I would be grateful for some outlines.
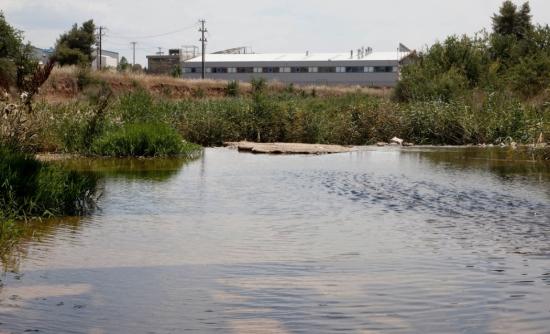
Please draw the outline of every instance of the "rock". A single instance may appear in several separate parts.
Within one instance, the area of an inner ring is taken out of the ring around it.
[[[377,144],[376,142],[376,146],[383,147],[388,145],[388,143],[382,142],[378,142]]]
[[[237,148],[240,151],[245,151],[254,153],[275,154],[325,154],[351,152],[355,150],[353,147],[337,145],[310,144],[294,143],[266,143],[244,142],[225,142],[225,146]]]
[[[411,147],[416,145],[413,143],[405,142],[404,141],[403,146],[407,147]]]
[[[399,145],[403,145],[404,140],[397,137],[393,137],[390,141],[392,143],[398,144]]]
[[[504,143],[500,143],[500,147],[506,147],[506,144]]]
[[[517,143],[515,142],[511,142],[510,144],[511,148],[516,149],[517,147]]]

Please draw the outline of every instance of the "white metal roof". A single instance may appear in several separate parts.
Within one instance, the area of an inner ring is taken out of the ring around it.
[[[359,59],[355,53],[352,60],[350,53],[293,53],[276,53],[254,54],[206,54],[206,62],[292,62],[315,61],[396,61],[408,55],[408,53],[399,53],[395,52],[373,52]],[[187,63],[197,63],[202,61],[201,56],[184,61]]]

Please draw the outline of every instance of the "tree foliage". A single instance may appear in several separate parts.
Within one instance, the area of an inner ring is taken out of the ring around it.
[[[4,15],[0,10],[0,87],[8,91],[15,86],[20,90],[24,90],[29,78],[34,72],[38,66],[38,62],[32,57],[32,47],[28,44],[24,44],[23,39],[23,33],[10,25],[5,19]]]
[[[117,70],[121,72],[124,72],[128,70],[131,66],[128,61],[126,57],[124,56],[122,56],[120,62],[119,62]]]
[[[95,31],[95,25],[92,19],[83,23],[80,27],[75,23],[71,30],[61,35],[57,41],[55,54],[59,63],[61,66],[68,65],[89,65],[93,60],[93,46],[96,42]]]
[[[532,25],[529,3],[525,3],[519,8],[510,1],[505,1],[498,12],[492,17],[493,29],[492,33],[483,32],[474,36],[450,36],[442,42],[438,42],[424,51],[410,58],[411,64],[403,67],[401,80],[396,87],[395,96],[400,101],[421,100],[437,100],[448,101],[460,96],[471,89],[482,89],[490,91],[506,90],[521,96],[534,96],[550,87],[550,29],[548,25]]]
[[[513,2],[508,0],[503,3],[498,14],[496,14],[492,17],[493,25],[493,30],[495,34],[506,36],[507,35],[512,35],[519,39],[526,39],[534,27],[531,22],[530,6],[528,2],[525,2],[519,9]]]

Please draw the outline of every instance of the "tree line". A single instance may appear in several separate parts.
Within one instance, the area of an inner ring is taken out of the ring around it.
[[[550,88],[550,29],[548,25],[533,24],[530,7],[528,1],[517,7],[512,1],[505,1],[498,12],[492,16],[492,32],[482,31],[474,36],[450,36],[442,42],[438,42],[422,52],[413,54],[407,60],[411,63],[403,67],[400,81],[395,91],[395,96],[398,101],[425,100],[437,100],[448,101],[471,90],[496,91],[507,91],[522,98],[529,98],[542,94]]]

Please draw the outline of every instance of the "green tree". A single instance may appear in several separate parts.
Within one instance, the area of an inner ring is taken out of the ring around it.
[[[9,25],[5,19],[4,13],[0,11],[0,58],[5,58],[12,59],[19,52],[22,45],[23,36],[22,32],[16,29]]]
[[[38,65],[37,61],[33,59],[31,45],[23,43],[23,33],[10,25],[5,19],[4,15],[0,10],[0,87],[9,92],[10,87],[16,86],[20,90],[24,89],[25,82],[34,71]]]
[[[91,63],[94,58],[92,54],[93,52],[93,46],[96,42],[95,31],[95,25],[92,19],[83,23],[79,28],[77,24],[74,24],[71,30],[61,35],[57,41],[55,54],[58,61],[61,66],[68,65],[81,65],[85,66]]]
[[[126,71],[130,68],[130,64],[128,62],[127,58],[123,56],[122,56],[117,69],[122,72]]]
[[[492,18],[493,24],[493,30],[495,34],[502,35],[513,35],[518,39],[525,39],[533,29],[531,21],[530,7],[528,2],[525,2],[519,9],[512,1],[508,0],[502,4],[498,14],[494,14]]]

